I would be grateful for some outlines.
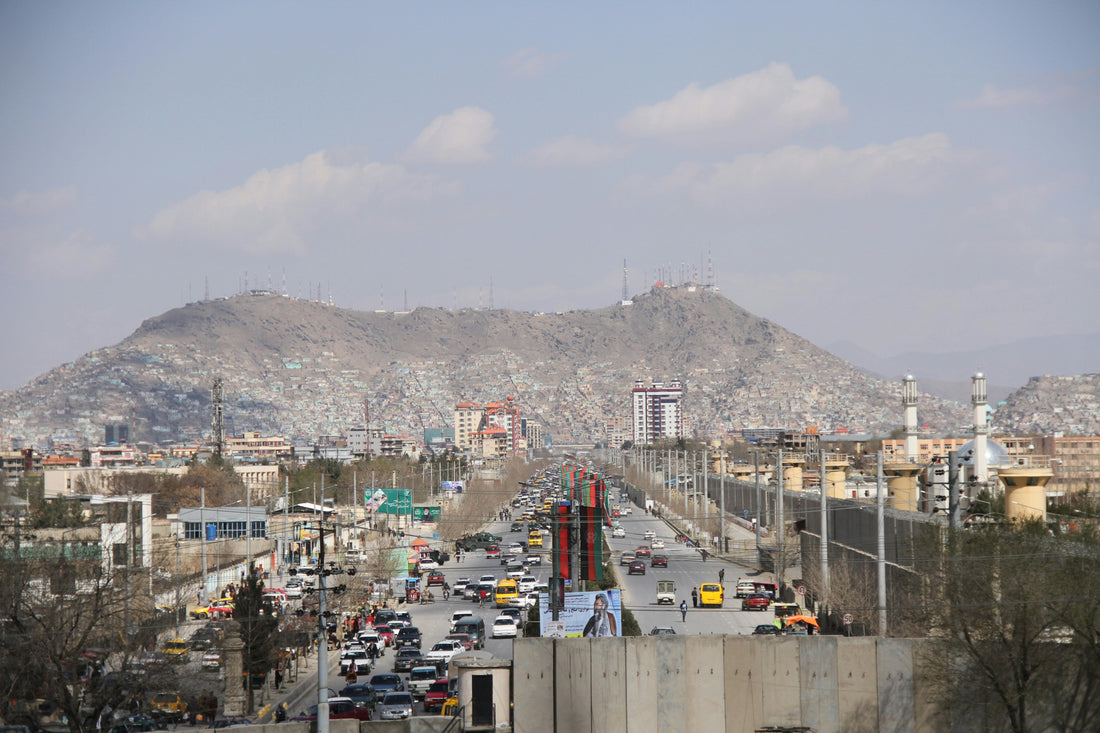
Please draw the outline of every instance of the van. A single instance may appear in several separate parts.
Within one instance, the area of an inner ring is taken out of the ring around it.
[[[722,607],[724,599],[724,592],[721,584],[717,583],[702,583],[699,588],[699,607],[714,606]]]
[[[439,670],[434,666],[418,666],[411,669],[409,676],[408,688],[410,693],[418,699],[422,699],[431,685],[439,678]]]
[[[477,616],[471,616],[460,619],[452,626],[452,633],[464,633],[469,635],[475,649],[480,649],[484,648],[486,635],[484,622],[482,618]]]
[[[494,596],[495,604],[498,608],[509,607],[511,599],[518,597],[518,584],[516,580],[511,578],[503,579],[496,587]]]
[[[528,544],[529,548],[534,547],[543,547],[543,540],[541,531],[537,530],[532,530],[529,534]]]

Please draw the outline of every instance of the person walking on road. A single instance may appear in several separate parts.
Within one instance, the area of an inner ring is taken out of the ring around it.
[[[719,579],[719,583],[724,585],[724,579],[725,573],[724,568],[719,571],[718,575]]]
[[[693,587],[691,593],[693,604],[693,608],[698,608],[698,593],[697,588]],[[686,600],[685,603],[685,608],[686,606]]]
[[[686,601],[682,601],[680,605],[680,610],[682,617],[682,622],[686,622],[686,618],[687,610]]]

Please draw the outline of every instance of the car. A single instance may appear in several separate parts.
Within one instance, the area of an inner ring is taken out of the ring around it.
[[[448,678],[441,678],[434,681],[425,694],[423,702],[425,713],[440,710],[450,695],[450,683]]]
[[[612,538],[625,538],[626,534],[625,529],[620,526],[613,528],[612,533]]]
[[[446,579],[443,573],[438,571],[434,571],[429,573],[425,584],[428,586],[436,585],[441,586],[446,583]]]
[[[329,719],[353,719],[363,721],[371,721],[370,709],[365,703],[355,701],[350,698],[337,696],[328,699]],[[294,718],[295,721],[317,721],[317,705],[311,705],[306,715]]]
[[[173,638],[165,643],[162,651],[170,661],[184,663],[190,660],[190,656],[188,644],[183,638]]]
[[[395,672],[407,672],[417,665],[422,655],[419,648],[412,646],[398,648],[394,655],[393,668]]]
[[[646,530],[643,535],[644,539],[648,541],[652,541],[656,536],[656,532],[653,530]]]
[[[480,576],[478,582],[481,583],[491,583],[495,586],[497,582],[496,576],[491,574],[485,574]]]
[[[513,563],[508,565],[506,573],[507,577],[517,580],[525,574],[526,570],[522,564],[517,563]]]
[[[456,640],[460,642],[465,650],[472,650],[474,647],[474,643],[469,634],[456,632],[447,635],[444,639],[451,640]]]
[[[636,560],[630,563],[628,570],[628,575],[638,574],[645,575],[646,573],[646,566],[644,562],[640,560]]]
[[[456,611],[451,615],[450,622],[450,628],[452,628],[452,634],[454,625],[462,618],[474,615],[472,611],[463,610],[461,611]]]
[[[501,551],[499,545],[494,544],[486,547],[486,557],[498,557],[501,555]]]
[[[524,546],[518,542],[514,542],[509,544],[507,549],[509,553],[518,554],[524,552]]]
[[[635,553],[631,552],[623,552],[620,558],[620,565],[629,565],[634,562],[636,558]]]
[[[530,554],[526,556],[524,562],[528,565],[542,565],[542,556],[537,554]]]
[[[456,595],[462,595],[466,587],[470,582],[469,577],[461,577],[452,584],[452,593]]]
[[[651,567],[659,567],[668,568],[668,556],[661,554],[655,554],[651,556]]]
[[[647,558],[651,555],[651,551],[650,547],[644,545],[637,548],[635,554],[637,558],[647,557]]]
[[[439,565],[435,560],[425,557],[419,561],[418,566],[421,571],[429,571],[438,569]]]
[[[390,692],[383,697],[377,709],[379,720],[400,720],[412,717],[415,702],[413,696],[407,692]]]
[[[517,635],[516,623],[512,617],[501,615],[494,620],[491,633],[492,638],[515,638]]]
[[[431,684],[440,676],[441,672],[435,664],[429,665],[417,665],[410,670],[408,681],[408,691],[417,699],[423,698]]]
[[[376,625],[374,628],[375,633],[381,638],[385,646],[392,646],[395,636],[395,631],[387,625]]]
[[[217,644],[219,640],[219,636],[216,630],[207,627],[203,627],[195,631],[188,639],[188,643],[190,647],[198,651],[205,650]]]
[[[650,546],[652,550],[663,550],[666,546],[664,541],[660,539],[655,539],[651,541]]]
[[[174,692],[163,692],[154,695],[150,702],[151,708],[155,711],[168,717],[173,720],[181,720],[184,713],[186,713],[188,708],[187,704],[179,694]]]
[[[511,553],[507,553],[499,556],[499,561],[502,566],[506,566],[517,562],[517,556]]]
[[[780,629],[773,624],[760,624],[755,627],[752,633],[754,635],[780,635]]]
[[[374,645],[376,651],[379,656],[383,654],[386,644],[379,634],[372,629],[368,629],[360,632],[357,636],[358,641],[362,644],[365,649],[369,649],[371,645]]]
[[[435,643],[425,656],[429,659],[441,659],[449,662],[455,655],[464,651],[462,643],[456,640],[450,639],[446,639]]]
[[[381,700],[386,693],[396,691],[405,691],[405,686],[403,680],[400,675],[391,673],[380,673],[372,676],[368,683],[372,691],[374,701],[377,702]]]
[[[475,599],[484,598],[489,601],[493,601],[496,588],[496,583],[479,583],[476,587]]]
[[[370,685],[365,683],[355,683],[357,684],[347,685],[339,691],[339,696],[348,698],[356,703],[367,705],[372,704],[372,691]]]
[[[357,650],[345,651],[341,653],[339,662],[341,675],[346,676],[353,670],[358,674],[369,674],[371,670],[371,662],[367,653],[365,650],[359,649]]]
[[[215,670],[220,669],[222,659],[222,655],[220,651],[215,649],[209,649],[203,653],[201,660],[201,667],[204,669],[210,669]]]
[[[536,584],[537,584],[537,579],[531,575],[524,575],[518,578],[518,588],[519,592],[525,594],[533,592]]]
[[[724,600],[724,591],[723,586],[719,583],[705,582],[700,584],[699,588],[698,597],[699,607],[715,606],[722,607]]]
[[[520,532],[524,530],[523,522],[513,522],[510,527],[510,532]]]
[[[535,593],[542,593],[549,594],[549,586],[547,582],[540,582],[536,584],[535,589]]]
[[[510,607],[501,610],[500,616],[507,616],[513,619],[516,626],[518,629],[524,624],[523,613],[518,607]]]
[[[677,634],[672,627],[662,626],[654,626],[649,633],[650,636],[673,635]]]
[[[770,598],[764,594],[753,594],[743,598],[741,604],[741,610],[752,610],[767,611],[770,604]]]
[[[400,646],[414,646],[419,649],[422,645],[422,636],[420,630],[414,626],[407,626],[397,631],[395,638],[395,645]]]
[[[374,617],[374,625],[387,625],[391,621],[398,618],[396,611],[389,608],[383,608],[375,612]]]
[[[735,587],[735,593],[737,598],[743,598],[756,593],[755,585],[750,581],[739,580]]]

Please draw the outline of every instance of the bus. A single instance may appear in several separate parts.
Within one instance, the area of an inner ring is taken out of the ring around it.
[[[516,580],[509,578],[500,581],[496,586],[494,595],[495,603],[498,608],[508,607],[511,599],[518,597],[518,585]]]

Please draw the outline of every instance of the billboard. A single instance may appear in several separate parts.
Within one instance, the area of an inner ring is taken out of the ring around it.
[[[442,490],[447,492],[460,493],[464,493],[464,481],[459,480],[457,481],[442,481],[441,486]]]
[[[417,522],[439,522],[441,511],[441,507],[428,505],[417,505],[412,509],[413,520]]]
[[[412,489],[380,489],[385,494],[385,498],[378,509],[378,513],[385,514],[408,515],[412,513]]]
[[[543,636],[588,637],[600,637],[621,636],[622,623],[621,614],[621,592],[618,588],[604,591],[586,592],[565,592],[564,608],[559,610],[559,622],[552,622],[553,615],[549,605],[549,594],[539,594],[540,626]]]

